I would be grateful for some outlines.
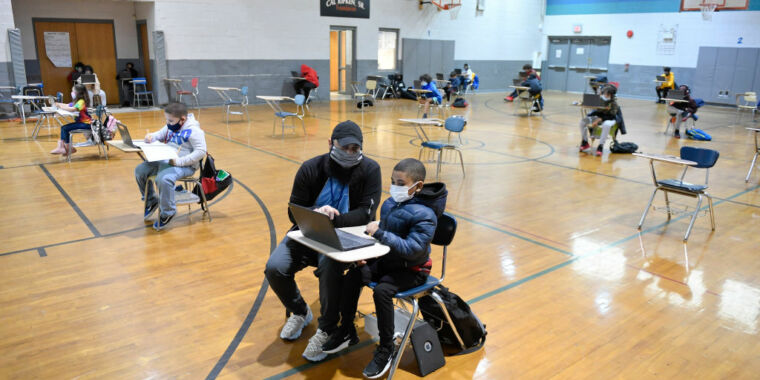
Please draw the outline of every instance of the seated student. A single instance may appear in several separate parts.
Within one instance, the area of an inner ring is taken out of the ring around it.
[[[69,133],[74,130],[81,129],[90,129],[91,118],[87,110],[90,104],[87,95],[85,85],[78,84],[73,87],[71,92],[72,104],[56,103],[57,107],[66,111],[79,113],[74,122],[62,126],[60,136],[57,147],[49,153],[54,154],[58,154],[67,155],[69,151],[73,154],[77,150],[69,145]]]
[[[437,225],[438,218],[445,209],[447,191],[443,183],[424,184],[426,170],[422,162],[412,158],[402,159],[394,168],[391,179],[390,198],[383,203],[379,222],[370,222],[365,231],[381,243],[390,247],[389,253],[377,259],[359,262],[357,267],[350,269],[344,279],[341,302],[341,326],[331,334],[323,346],[323,352],[335,353],[359,342],[353,321],[362,287],[371,281],[376,282],[373,295],[380,341],[373,358],[363,371],[364,376],[373,379],[382,376],[388,370],[396,352],[394,341],[394,315],[393,296],[398,292],[424,284],[432,266],[430,247]]]
[[[96,74],[94,84],[85,84],[88,92],[88,96],[90,100],[90,106],[101,105],[107,105],[106,93],[101,89],[99,80]],[[92,67],[87,64],[84,68],[83,74],[90,75],[95,75]],[[77,79],[78,83],[81,83],[81,77]],[[96,95],[100,98],[95,98]]]
[[[449,84],[443,89],[446,95],[446,99],[449,103],[452,94],[457,94],[461,85],[461,80],[455,71],[450,72]]]
[[[528,91],[531,97],[531,98],[537,95],[539,96],[540,109],[534,106],[533,109],[534,112],[538,112],[542,110],[544,106],[544,103],[542,95],[542,86],[540,83],[536,74],[532,73],[533,74],[528,74],[526,80],[521,83],[521,86],[527,87],[531,88]],[[526,71],[522,73],[527,74]]]
[[[467,86],[471,84],[473,82],[475,74],[474,73],[470,68],[467,62],[463,66],[463,70],[461,75],[462,81],[462,88],[466,90]]]
[[[532,74],[535,74],[539,82],[540,80],[540,76],[537,72],[537,71],[533,69],[531,64],[526,64],[523,66],[523,70],[520,74],[525,73],[526,77]],[[504,100],[511,103],[518,94],[517,90],[514,90],[511,94],[504,98]],[[521,77],[522,79],[522,74]]]
[[[160,214],[158,220],[152,225],[155,230],[163,230],[176,214],[175,193],[175,183],[177,179],[192,175],[199,167],[199,163],[206,156],[206,147],[205,134],[192,113],[188,113],[186,104],[181,103],[170,103],[164,108],[166,124],[157,132],[145,134],[145,143],[158,141],[179,147],[178,158],[166,161],[144,162],[135,167],[135,175],[140,193],[148,199],[143,218],[148,221],[152,214],[160,207]],[[156,175],[155,183],[159,189],[159,200],[154,193],[154,186],[149,186],[147,195],[144,193],[147,178]]]
[[[430,106],[431,102],[435,101],[437,105],[442,103],[442,96],[438,90],[435,84],[432,80],[432,77],[428,74],[424,74],[420,77],[421,85],[422,85],[421,89],[431,91],[428,93],[421,93],[419,99],[419,103],[423,105],[423,118],[427,118],[427,116]]]
[[[680,139],[680,129],[681,123],[686,121],[690,117],[694,118],[698,108],[696,101],[690,96],[690,91],[689,87],[685,85],[679,86],[679,90],[684,91],[685,96],[684,99],[688,102],[674,102],[669,105],[667,109],[668,113],[673,117],[675,117],[674,138]]]
[[[598,126],[601,122],[601,129],[600,142],[595,153],[596,156],[601,156],[603,152],[603,147],[609,134],[610,129],[616,124],[620,108],[616,102],[615,96],[617,89],[614,85],[607,85],[601,89],[601,98],[604,103],[604,107],[591,112],[581,120],[580,125],[582,140],[580,148],[581,153],[591,148],[588,142],[589,136],[589,128]]]
[[[307,98],[308,98],[310,91],[318,87],[319,83],[317,72],[312,68],[305,64],[301,64],[301,76],[306,79],[297,80],[294,85],[295,90],[297,94],[303,94]]]
[[[656,88],[656,91],[658,99],[655,103],[664,103],[666,102],[662,99],[667,97],[668,90],[676,88],[675,87],[674,75],[671,71],[671,67],[664,67],[663,70],[664,71],[663,75],[667,80],[663,83],[659,84]]]
[[[81,62],[77,62],[74,66],[74,70],[68,74],[67,79],[72,85],[76,84],[77,79],[80,77],[84,69],[84,64]]]
[[[130,101],[133,97],[133,89],[131,83],[129,79],[138,77],[139,75],[138,71],[134,68],[134,64],[131,62],[127,62],[125,68],[117,74],[116,78],[119,82],[122,99],[124,99],[123,106],[128,106],[130,103]]]

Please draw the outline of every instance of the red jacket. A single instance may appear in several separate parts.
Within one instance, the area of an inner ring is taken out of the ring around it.
[[[301,75],[308,81],[312,83],[317,87],[319,86],[319,82],[318,78],[317,73],[314,69],[310,67],[305,64],[301,64]]]

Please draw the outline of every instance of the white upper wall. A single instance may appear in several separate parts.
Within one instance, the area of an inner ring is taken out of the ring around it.
[[[612,36],[609,62],[613,64],[622,64],[681,67],[696,67],[700,46],[733,47],[760,47],[760,11],[724,11],[713,14],[712,21],[703,21],[700,12],[662,13],[593,14],[589,15],[558,15],[546,16],[545,29],[545,36],[562,36],[575,35],[572,31],[573,25],[581,24],[583,32],[578,35],[595,36]],[[657,55],[658,33],[662,25],[669,29],[677,25],[676,50],[675,55]],[[634,36],[630,39],[626,37],[627,30],[633,30]],[[545,37],[542,44],[545,50],[548,44]],[[742,44],[736,43],[742,36]]]
[[[329,59],[329,29],[331,25],[357,27],[357,59],[372,60],[377,59],[378,28],[400,29],[402,38],[424,38],[456,41],[455,60],[529,60],[541,44],[542,38],[538,28],[541,18],[542,6],[540,1],[488,1],[484,12],[475,12],[475,0],[465,0],[457,18],[453,21],[449,12],[436,10],[431,4],[419,10],[417,0],[371,0],[370,19],[319,17],[319,2],[312,0],[156,0],[155,5],[155,30],[164,30],[167,46],[167,59]]]
[[[116,43],[117,57],[121,59],[135,59],[139,57],[138,50],[135,11],[136,3],[125,1],[74,0],[12,0],[13,16],[17,28],[21,29],[25,58],[30,60],[37,59],[32,18],[61,19],[79,20],[84,19],[113,20]]]
[[[155,30],[154,27],[155,22],[154,17],[154,3],[150,2],[138,2],[134,4],[135,10],[135,16],[136,20],[145,20],[148,34],[149,56],[150,60],[154,58],[153,49],[153,42],[152,31]]]

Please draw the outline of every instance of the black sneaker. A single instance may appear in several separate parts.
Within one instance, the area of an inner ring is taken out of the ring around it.
[[[367,365],[363,371],[363,375],[367,378],[374,379],[381,377],[389,370],[394,356],[394,346],[386,347],[388,346],[378,346],[375,351],[372,361]]]
[[[353,323],[349,325],[342,325],[330,335],[322,347],[323,353],[332,354],[340,351],[358,343],[359,341],[355,327]]]
[[[173,218],[174,214],[167,216],[165,216],[162,214],[159,215],[159,220],[157,221],[153,224],[153,228],[157,231],[159,231],[165,228]]]
[[[149,205],[145,208],[144,213],[144,220],[147,221],[158,208],[159,202],[155,200],[151,202],[147,204]]]

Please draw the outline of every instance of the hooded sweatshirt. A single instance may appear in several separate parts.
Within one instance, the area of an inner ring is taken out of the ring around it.
[[[312,83],[313,84],[317,87],[319,87],[319,82],[317,72],[312,68],[305,64],[301,64],[301,74],[307,81]]]
[[[382,270],[387,272],[401,270],[426,263],[429,259],[430,247],[437,225],[437,218],[444,212],[448,193],[443,183],[430,183],[424,185],[422,190],[411,199],[407,201],[399,203],[390,198],[382,204],[379,228],[373,236],[381,243],[390,247],[390,252],[379,259]]]
[[[200,127],[199,122],[195,119],[193,114],[189,113],[185,122],[179,131],[175,133],[170,130],[165,126],[158,131],[151,134],[153,140],[162,142],[180,148],[178,155],[179,159],[175,161],[175,165],[184,167],[191,166],[196,169],[199,167],[199,162],[204,158],[206,151],[205,133]]]

